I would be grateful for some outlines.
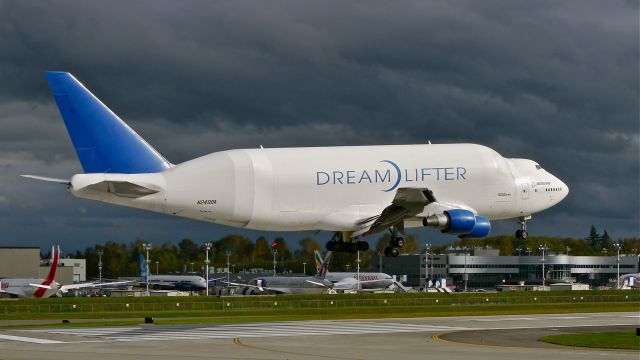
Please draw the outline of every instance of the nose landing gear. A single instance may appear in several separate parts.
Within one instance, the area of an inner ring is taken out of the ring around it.
[[[528,233],[526,223],[527,220],[531,219],[531,216],[523,216],[518,218],[518,222],[520,225],[521,229],[517,230],[515,234],[516,238],[519,239],[527,239],[528,237]]]

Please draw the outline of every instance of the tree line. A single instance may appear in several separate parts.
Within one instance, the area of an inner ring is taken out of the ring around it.
[[[115,278],[121,276],[138,276],[140,267],[139,255],[144,254],[143,243],[152,243],[152,248],[149,253],[149,269],[152,274],[183,273],[193,272],[203,274],[205,259],[204,247],[190,239],[183,239],[176,244],[171,242],[156,244],[141,238],[129,243],[120,243],[113,241],[95,245],[68,255],[75,258],[83,258],[87,260],[87,277],[98,278],[98,252],[102,251],[102,278]],[[289,272],[315,274],[314,250],[325,250],[318,242],[309,236],[300,239],[296,250],[292,251],[285,239],[280,237],[270,240],[262,236],[254,240],[241,235],[231,234],[213,242],[209,255],[211,269],[226,269],[228,253],[230,268],[234,272],[262,269],[268,271],[273,269],[273,250],[278,250],[275,254],[277,273]],[[540,255],[539,245],[546,245],[549,249],[548,253],[595,256],[615,254],[614,242],[606,231],[601,236],[593,226],[585,239],[533,236],[523,240],[517,239],[511,236],[498,236],[481,239],[459,239],[450,243],[431,247],[433,253],[442,253],[449,247],[484,247],[498,249],[501,255]],[[331,263],[330,271],[355,271],[357,264],[357,255],[349,253],[334,253]],[[383,253],[383,249],[389,243],[390,235],[386,234],[376,239],[371,249],[360,254],[360,270],[368,269],[374,255]],[[414,236],[407,235],[401,253],[408,254],[425,253],[425,243]],[[619,239],[621,246],[621,253],[630,254],[640,250],[640,238]]]

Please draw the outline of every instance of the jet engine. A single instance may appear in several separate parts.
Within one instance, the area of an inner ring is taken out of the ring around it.
[[[454,209],[445,211],[442,213],[432,215],[423,219],[423,225],[426,226],[439,228],[444,233],[459,235],[466,238],[479,238],[487,236],[491,228],[490,221],[486,217],[480,216],[476,216],[473,212],[463,209]]]
[[[491,224],[489,219],[485,217],[481,216],[476,216],[474,229],[470,233],[464,234],[459,237],[464,238],[483,238],[487,236],[490,232],[491,228]]]

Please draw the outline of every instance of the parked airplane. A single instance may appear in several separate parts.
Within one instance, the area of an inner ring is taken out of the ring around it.
[[[146,262],[144,256],[140,253],[140,284],[146,284],[148,276],[149,283],[151,288],[156,289],[187,291],[202,291],[206,289],[206,281],[203,277],[195,275],[155,275],[149,274]]]
[[[52,256],[51,265],[46,279],[37,279],[33,278],[29,279],[21,278],[4,278],[0,279],[0,292],[8,295],[12,297],[41,298],[46,298],[73,290],[118,285],[129,283],[128,281],[124,281],[104,283],[86,283],[66,285],[62,285],[55,281],[55,277],[60,257],[60,248],[55,246],[52,250]]]
[[[526,238],[528,234],[526,224],[533,214],[554,206],[567,196],[569,188],[533,160],[505,158],[488,147],[472,144],[412,145],[245,149],[217,152],[176,165],[171,164],[71,75],[65,72],[47,72],[46,77],[85,173],[75,175],[69,180],[27,175],[32,178],[65,184],[74,196],[232,226],[260,230],[287,231],[322,230],[335,232],[327,247],[331,251],[367,251],[368,243],[356,239],[388,229],[392,236],[384,255],[398,256],[405,228],[425,226],[439,229],[446,233],[468,238],[480,238],[489,235],[492,220],[516,218],[521,226],[515,237]]]
[[[325,292],[334,285],[327,280],[311,276],[303,276],[299,277],[293,276],[266,276],[252,279],[247,283],[241,283],[229,282],[230,285],[243,287],[242,294],[247,295],[272,293],[273,294],[317,294]]]
[[[377,290],[386,289],[394,285],[394,278],[390,275],[382,273],[370,272],[329,272],[328,268],[332,254],[332,252],[328,252],[323,260],[322,257],[318,250],[314,251],[317,273],[318,278],[323,278],[333,283],[332,290]]]

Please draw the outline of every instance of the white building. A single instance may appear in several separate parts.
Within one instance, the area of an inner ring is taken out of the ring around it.
[[[61,266],[68,267],[73,267],[73,282],[76,283],[86,282],[86,259],[62,258],[59,262]]]

